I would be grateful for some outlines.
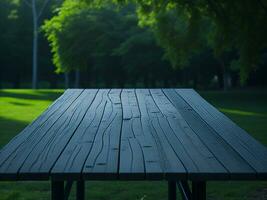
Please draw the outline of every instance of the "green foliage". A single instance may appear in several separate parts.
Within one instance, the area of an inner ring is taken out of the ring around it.
[[[40,34],[39,65],[40,85],[47,87],[63,87],[63,75],[54,74],[54,67],[51,61],[50,50],[46,39],[47,37],[52,48],[53,62],[56,66],[56,72],[71,71],[82,68],[81,83],[83,87],[124,86],[133,87],[137,85],[153,87],[181,86],[205,88],[209,87],[218,88],[218,82],[223,83],[223,73],[228,73],[232,78],[234,85],[238,86],[238,71],[243,82],[250,86],[259,85],[267,85],[265,76],[267,68],[266,45],[266,22],[267,4],[266,0],[248,0],[242,1],[218,0],[112,0],[65,0],[63,6],[59,9],[62,0],[52,0],[39,21],[41,26],[44,19],[53,18],[45,23],[43,30]],[[0,0],[0,7],[0,87],[28,87],[31,78],[32,50],[32,18],[30,7],[21,0]],[[37,0],[39,10],[43,0]],[[215,76],[219,78],[217,82],[212,81]],[[74,75],[69,73],[71,82]],[[171,63],[173,69],[169,68]]]
[[[46,22],[43,28],[51,45],[53,54],[53,61],[57,68],[57,72],[71,71],[77,69],[84,70],[88,70],[95,75],[98,81],[104,81],[110,88],[115,79],[121,87],[127,82],[133,84],[144,81],[147,86],[149,82],[161,81],[163,79],[171,79],[166,75],[170,73],[170,67],[167,62],[162,60],[163,54],[161,48],[157,46],[152,32],[145,28],[137,27],[138,19],[135,13],[135,8],[132,4],[122,8],[116,7],[107,3],[105,6],[89,5],[75,1],[65,1],[62,7],[59,11],[57,15],[50,20]]]
[[[249,73],[254,70],[259,64],[262,51],[267,48],[267,39],[266,35],[267,31],[267,2],[264,0],[239,0],[235,1],[227,0],[197,0],[193,1],[187,0],[131,0],[138,5],[138,15],[140,20],[140,24],[152,27],[155,32],[160,45],[165,49],[166,56],[171,62],[174,67],[182,67],[188,65],[190,59],[194,55],[200,52],[202,48],[210,47],[218,59],[221,60],[224,53],[233,49],[238,52],[238,56],[237,60],[233,60],[235,65],[240,69],[240,74],[241,82],[244,83],[248,78]],[[127,3],[127,0],[117,0],[116,3]],[[99,0],[95,0],[100,4],[105,1]],[[92,2],[87,0],[87,4]]]
[[[6,85],[10,87],[26,87],[22,84],[24,84],[31,80],[32,52],[32,38],[33,34],[32,17],[31,7],[26,4],[24,0],[1,0],[0,3],[0,62],[1,66],[0,75],[0,87],[6,87]],[[39,41],[39,61],[40,67],[39,74],[42,81],[48,77],[53,77],[53,68],[49,58],[50,54],[50,50],[48,45],[42,34],[40,34]],[[43,15],[39,19],[40,25],[43,21],[43,20],[51,16],[51,10],[53,6],[53,9],[59,0],[51,0],[49,6],[43,10]],[[43,1],[39,0],[37,2],[39,10]]]
[[[119,24],[121,19],[117,13],[112,10],[111,6],[106,8],[102,8],[95,6],[87,6],[83,3],[77,1],[69,0],[64,2],[63,6],[59,10],[57,15],[50,20],[45,22],[43,29],[52,47],[53,61],[57,68],[58,72],[70,71],[76,69],[86,69],[94,58],[102,58],[110,55],[112,50],[119,40],[119,27],[116,26],[117,22]]]
[[[77,24],[77,27],[71,27],[68,22],[67,24],[64,19],[70,16],[75,16],[80,9],[81,4],[79,4],[74,1],[65,1],[63,7],[57,10],[58,14],[57,16],[52,18],[51,20],[45,21],[45,24],[43,25],[43,29],[51,46],[53,55],[53,62],[57,68],[57,72],[66,70],[67,71],[74,67],[75,63],[79,58],[79,54],[77,54],[78,58],[72,55],[78,52],[80,48],[76,49],[69,47],[70,43],[68,43],[68,38],[72,39],[72,41],[76,41],[75,46],[80,44],[79,38],[72,38],[72,37],[76,35],[72,32],[76,31],[83,31],[78,28],[79,24]],[[66,42],[64,48],[58,45],[62,40]],[[70,50],[65,53],[63,49]],[[83,23],[83,20],[80,20],[80,23]],[[82,63],[86,61],[81,60]],[[69,30],[73,28],[72,31]],[[67,30],[67,32],[63,31]]]

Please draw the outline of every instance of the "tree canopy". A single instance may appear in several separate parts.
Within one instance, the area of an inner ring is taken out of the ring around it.
[[[249,73],[259,65],[261,54],[267,47],[267,39],[266,35],[267,31],[267,11],[265,5],[266,1],[256,0],[245,0],[239,1],[221,0],[217,1],[211,0],[196,0],[192,1],[188,0],[156,1],[144,1],[138,1],[139,5],[139,11],[142,21],[152,16],[151,24],[154,28],[162,45],[168,50],[166,52],[169,57],[176,64],[181,57],[188,57],[193,54],[201,48],[206,45],[212,48],[215,54],[218,58],[222,58],[224,53],[233,49],[237,51],[238,57],[231,62],[231,65],[240,69],[240,74],[241,82],[247,80]]]
[[[170,65],[162,59],[163,55],[162,49],[157,45],[152,32],[147,28],[141,28],[137,26],[138,21],[135,12],[135,6],[129,5],[122,8],[112,4],[105,4],[105,6],[86,5],[80,2],[69,0],[64,2],[63,6],[58,11],[57,15],[50,20],[45,22],[43,28],[52,48],[53,56],[53,60],[58,72],[72,71],[77,69],[80,70],[87,70],[99,74],[98,78],[110,85],[112,85],[113,80],[117,80],[118,84],[122,86],[126,83],[136,84],[144,81],[146,85],[153,79],[153,84],[156,80],[169,79],[171,82]]]
[[[64,78],[66,83],[74,79],[74,72],[80,71],[81,79],[81,86],[86,87],[118,86],[125,87],[141,86],[158,87],[166,86],[179,87],[214,88],[228,85],[240,86],[240,80],[249,86],[256,85],[266,85],[267,56],[266,39],[266,0],[225,1],[205,0],[110,0],[35,0],[37,8],[44,11],[43,15],[38,19],[38,27],[43,26],[42,30],[33,26],[30,0],[1,0],[0,5],[0,60],[1,64],[0,79],[0,87],[29,87],[32,73],[31,64],[32,66],[33,39],[34,33],[38,32],[39,50],[39,87],[62,87]],[[47,9],[41,9],[44,2],[49,2]],[[58,72],[65,72],[64,76]]]
[[[261,62],[262,53],[266,51],[267,43],[267,39],[266,35],[267,31],[267,0],[237,0],[235,1],[227,0],[161,0],[113,0],[114,3],[125,4],[133,1],[137,6],[137,10],[140,24],[152,27],[159,42],[165,50],[165,55],[171,62],[173,66],[180,68],[187,65],[191,57],[200,52],[202,48],[210,47],[213,51],[215,56],[224,64],[224,53],[235,50],[237,55],[230,63],[230,67],[223,64],[223,68],[229,67],[240,69],[240,77],[242,84],[246,81],[250,72],[254,70]],[[90,4],[104,4],[108,1],[102,0],[82,0]]]

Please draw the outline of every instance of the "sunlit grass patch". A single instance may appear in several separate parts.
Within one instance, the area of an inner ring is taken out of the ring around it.
[[[52,103],[63,91],[61,90],[5,90],[0,90],[0,117],[2,117],[6,119],[15,120],[26,122],[30,122],[36,117]]]
[[[245,116],[250,116],[263,117],[267,117],[267,114],[257,113],[259,112],[253,112],[241,110],[230,109],[224,108],[219,108],[220,111],[225,113],[228,114],[238,115]]]

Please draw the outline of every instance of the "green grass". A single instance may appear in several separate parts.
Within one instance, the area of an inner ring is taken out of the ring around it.
[[[13,137],[51,104],[63,91],[59,90],[0,90],[0,148]],[[257,139],[267,146],[267,92],[259,91],[236,91],[234,92],[201,92],[201,95],[231,118],[233,120]],[[86,191],[88,199],[103,200],[111,199],[118,200],[134,200],[138,199],[151,200],[156,200],[167,199],[167,186],[166,182],[87,182],[87,189]],[[208,183],[208,199],[212,199],[216,200],[223,199],[236,200],[251,199],[264,199],[264,195],[262,191],[266,190],[267,186],[267,182],[241,182],[212,182]],[[50,199],[50,186],[49,182],[0,182],[0,200],[45,199]],[[74,192],[71,193],[73,199]]]

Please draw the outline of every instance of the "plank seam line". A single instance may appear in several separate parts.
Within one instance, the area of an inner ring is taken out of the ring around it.
[[[199,136],[194,130],[195,129],[192,129],[191,125],[186,121],[187,120],[183,118],[183,119],[185,122],[190,128],[190,129],[200,141],[203,146],[207,148],[208,152],[209,152],[213,155],[214,159],[218,162],[225,171],[228,171],[222,163],[221,163],[210,149],[203,141]],[[170,103],[172,104],[172,105],[181,116],[182,116],[182,115],[179,110],[177,110],[175,106],[172,103],[169,98],[165,95],[165,94],[161,89],[162,94],[164,94],[164,95],[169,102]],[[173,128],[170,123],[168,119],[168,123],[173,132],[175,133],[176,132],[173,129]],[[181,140],[177,137],[176,133],[175,136],[178,140]]]
[[[96,162],[104,147],[105,140],[104,139],[106,132],[112,125],[113,121],[116,119],[117,115],[117,113],[115,113],[114,117],[112,119],[105,128],[102,134],[101,139],[102,143],[101,141],[101,149],[98,153],[94,160],[94,167],[96,163]],[[109,96],[110,92],[109,92],[107,96],[108,96],[109,101],[110,101],[112,106],[112,110],[108,118],[110,119],[111,115],[113,115],[113,109],[114,111],[113,104],[113,103]],[[109,138],[108,141],[110,138],[110,134],[108,138]],[[109,150],[108,153],[109,155]]]
[[[138,109],[140,116],[139,118],[141,126],[143,136],[145,136],[144,134],[142,121],[141,119],[142,115],[141,117],[141,111],[139,105],[139,103],[136,92],[136,89],[133,90],[136,101]],[[138,138],[137,140],[138,144],[140,147],[142,154],[143,159],[144,173],[144,179],[146,179],[146,171],[147,171],[146,169],[145,158],[142,146]]]
[[[41,169],[44,163],[47,159],[50,151],[52,151],[53,152],[56,146],[52,147],[52,150],[51,148],[47,148],[51,145],[53,145],[54,139],[55,141],[58,136],[57,134],[53,134],[55,135],[50,135],[49,139],[48,137],[47,139],[47,143],[44,145],[43,150],[42,152],[46,152],[46,155],[45,156],[39,153],[39,154],[35,160],[35,162],[32,162],[31,166],[29,167],[29,171],[31,171],[32,167],[36,164],[41,156],[45,157],[44,158],[44,162],[42,162],[38,169],[39,170]],[[72,120],[73,116],[74,118],[74,114],[78,109],[78,105],[73,112],[70,118],[68,119],[66,118],[62,124],[62,125],[66,123],[68,124],[65,126],[68,126]],[[58,127],[56,130],[57,133],[59,131],[61,127]],[[78,112],[81,113],[81,112],[82,111]]]
[[[199,171],[199,169],[197,165],[189,154],[188,152],[181,141],[177,136],[174,131],[172,126],[171,126],[169,121],[168,119],[163,113],[157,104],[151,92],[150,93],[152,98],[155,104],[165,119],[168,124],[169,128],[171,129],[174,134],[175,138],[177,138],[177,139],[188,156],[198,171]],[[183,163],[179,157],[174,149],[173,145],[170,142],[170,141],[167,136],[165,131],[164,130],[161,126],[161,124],[160,127],[165,136],[166,139],[172,148],[178,158],[181,162],[182,163]],[[159,124],[160,124],[159,120],[159,118],[157,118]],[[185,167],[184,164],[183,166]]]
[[[85,117],[87,112],[91,106],[96,97],[99,90],[97,90],[95,94],[93,99],[92,100],[90,104],[86,110],[84,114],[79,123],[73,132],[71,136],[61,151],[61,152],[58,156],[56,160],[54,162],[52,166],[50,167],[49,172],[49,176],[51,176],[51,171],[62,154],[66,148],[70,141],[74,135],[76,131],[82,122],[84,118]],[[85,89],[84,91],[86,91]]]
[[[229,142],[228,142],[219,134],[217,132],[213,127],[210,127],[212,126],[207,123],[209,122],[205,122],[207,121],[203,119],[200,115],[186,100],[175,90],[174,90],[176,94],[182,98],[188,106],[192,108],[199,117],[207,126],[208,127],[210,128],[208,129],[214,130],[212,131],[216,133],[216,135],[217,135],[227,144],[228,144],[228,145],[233,151],[237,153],[244,162],[248,164],[253,171],[255,171],[256,174],[258,174],[257,170],[239,153],[231,144],[230,146]]]
[[[3,151],[4,153],[4,151],[7,147],[9,145],[13,142],[18,138],[22,135],[20,134],[24,134],[24,132],[28,126],[33,126],[33,124],[37,122],[37,121],[40,117],[44,117],[44,115],[48,112],[48,108],[41,114],[41,115],[33,120],[33,122],[26,127],[17,135],[12,139],[9,142],[9,143],[4,146],[0,152],[0,156]],[[35,131],[40,129],[43,125],[45,123],[51,118],[52,114],[56,112],[58,110],[56,110],[49,115],[47,119],[43,122],[43,124],[37,127],[32,130],[32,133],[27,136],[25,136],[25,138],[22,143],[20,143],[12,152],[13,155],[13,152],[17,151],[20,146],[24,144],[28,139],[28,138],[32,137],[32,136]],[[57,101],[58,103],[58,100],[63,98],[64,94],[63,94],[53,103],[49,107],[51,107],[56,104]],[[4,164],[8,158],[8,156],[6,159],[1,162],[0,166]]]
[[[71,157],[69,157],[65,167],[64,170],[65,171],[67,171],[67,168],[68,164],[71,162],[70,166],[68,168],[72,168],[73,165],[75,160],[78,155],[78,154],[82,149],[80,146],[79,149],[75,156],[71,159]],[[96,111],[94,112],[94,116],[90,123],[89,123],[83,131],[82,137],[84,136],[88,129],[94,121],[96,116]],[[98,109],[102,102],[102,99],[101,102],[98,103],[95,110],[96,110]],[[76,145],[74,148],[74,153],[77,147]],[[89,109],[86,113],[86,115],[88,111],[89,112]],[[94,103],[93,101],[92,105]],[[88,108],[90,109],[92,107]],[[100,123],[99,121],[98,125]],[[97,94],[99,94],[98,92]],[[105,108],[105,105],[104,106]],[[72,155],[73,157],[73,154]]]
[[[94,136],[92,144],[94,144],[97,134],[101,124],[101,122],[103,118],[105,111],[107,103],[107,100],[105,100],[104,106],[100,119],[100,121],[99,121],[97,129],[95,133],[97,133]],[[81,168],[81,173],[80,171],[81,176],[87,160],[88,160],[88,156],[89,157],[94,145],[92,145],[89,151],[84,160],[84,162]],[[95,111],[96,113],[96,111],[101,104],[102,103],[99,103],[96,108]],[[104,96],[102,93],[102,97],[101,101],[102,102],[104,98],[103,97]]]
[[[121,154],[120,156],[121,152],[120,153],[121,149],[121,144],[122,134],[123,120],[124,118],[123,113],[122,98],[122,94],[123,90],[120,91],[120,95],[121,111],[122,118],[120,130],[119,142],[118,157],[117,172],[117,179],[121,178],[119,176],[120,166],[121,158]]]
[[[217,157],[213,152],[208,146],[208,145],[205,144],[201,138],[200,136],[199,138],[199,133],[198,135],[187,120],[183,118],[192,131],[193,132],[194,132],[197,137],[198,137],[201,142],[209,151],[214,157],[222,166],[229,174],[230,172],[226,167]],[[169,101],[180,114],[182,115],[183,114],[179,112],[175,105],[173,105],[173,103],[168,96],[168,95],[165,94],[164,90],[162,90],[162,92]]]
[[[83,137],[88,129],[93,123],[96,117],[96,110],[98,109],[102,102],[103,98],[103,93],[102,95],[101,102],[98,103],[95,109],[94,115],[93,118],[89,124],[85,129],[83,132],[82,137]],[[95,133],[96,133],[94,136],[93,141],[95,141],[95,139],[97,132],[99,128],[99,126],[101,122],[101,121],[105,108],[107,102],[105,102],[104,105],[103,111],[101,116],[100,119],[99,124],[98,122],[98,127]],[[93,145],[92,145],[88,153],[90,153],[90,151]],[[74,161],[75,160],[71,161],[74,162]]]
[[[211,104],[209,103],[204,99],[197,93],[195,91],[195,93],[198,97],[202,98],[203,102],[203,106],[200,107],[204,110],[204,111],[210,115],[215,119],[221,118],[222,119],[224,123],[229,123],[230,126],[239,130],[240,131],[238,135],[236,132],[237,131],[233,131],[227,127],[226,126],[226,130],[230,132],[236,136],[239,140],[240,145],[248,151],[254,158],[258,159],[254,152],[250,151],[249,145],[250,146],[248,139],[253,141],[254,144],[251,145],[255,145],[255,141],[256,143],[256,145],[265,147],[260,142],[256,140],[248,134],[246,132],[244,129],[238,126],[228,117],[218,110]],[[215,116],[206,108],[205,107],[205,103],[207,106],[211,106],[212,109],[217,112],[217,116]],[[260,156],[263,157],[265,157],[265,155],[262,155],[262,152],[260,152]],[[221,127],[223,125],[217,125],[217,127]],[[242,138],[242,137],[246,137],[247,138]]]
[[[153,124],[152,118],[148,117],[148,119],[146,120],[149,125],[149,129],[151,130],[151,135],[154,140],[155,144],[155,148],[157,149],[159,158],[160,158],[160,161],[159,161],[163,176],[165,177],[166,166],[169,165],[169,161],[167,160],[166,159],[166,152],[164,151],[163,150],[161,139],[158,138],[160,138],[158,134],[157,135],[157,130]],[[141,95],[144,102],[144,107],[147,114],[149,116],[150,116],[146,102],[146,98],[144,94],[142,97],[142,93],[140,89],[139,91],[139,95]],[[141,117],[142,119],[142,116]],[[153,130],[155,131],[152,131]]]
[[[47,133],[52,127],[62,116],[66,111],[67,110],[68,110],[73,103],[80,97],[83,92],[82,90],[80,93],[72,102],[57,119],[50,127],[46,132]],[[24,164],[31,153],[33,152],[34,148],[35,147],[39,144],[38,143],[34,145],[34,146],[28,154],[22,163],[17,172],[17,176],[19,179],[19,173],[21,169],[24,165]],[[37,141],[40,141],[45,135],[44,133],[43,137],[42,137]]]
[[[197,136],[201,141],[210,151],[214,156],[218,162],[222,164],[222,165],[226,170],[226,171],[230,173],[230,172],[227,168],[217,157],[210,149],[200,137],[193,129],[190,124],[187,120],[185,120],[192,130]],[[163,92],[165,95],[170,101],[175,108],[175,104],[174,106],[172,101],[168,96],[164,90]],[[197,115],[200,119],[200,120],[204,121],[203,120],[199,115]],[[211,129],[209,128],[211,127],[207,126],[208,129]],[[188,103],[183,99],[185,101],[186,105]],[[214,132],[213,129],[212,132]]]
[[[56,147],[56,146],[51,147],[53,148],[46,148],[49,147],[51,145],[53,145],[54,141],[59,137],[57,136],[59,135],[55,134],[50,137],[49,138],[47,142],[44,146],[43,149],[47,152],[45,156],[44,157],[44,161],[48,160],[47,159],[50,151],[52,151],[53,152]],[[62,125],[66,123],[67,123],[66,127],[68,127],[74,116],[74,114],[78,109],[78,105],[73,112],[70,118],[69,119],[65,119],[65,120],[62,124]],[[44,163],[44,162],[39,166],[39,170],[38,168],[39,171],[42,167]],[[37,161],[38,161],[41,155],[42,154],[39,154],[36,160]],[[33,166],[34,166],[35,162],[33,162],[30,168],[30,171]],[[62,126],[56,129],[56,132],[58,132]],[[78,114],[78,117],[82,111],[80,110]],[[77,116],[76,119],[77,121]]]
[[[91,122],[90,123],[86,128],[83,134],[83,136],[85,132],[88,128],[89,126],[90,128],[90,126],[93,122],[94,118],[95,120],[95,114]],[[97,92],[95,97],[92,102],[92,105],[96,97],[99,93],[99,89],[98,92]],[[101,103],[101,102],[97,105],[96,110],[98,108]],[[52,169],[53,171],[54,166]],[[102,96],[103,98],[103,95]],[[102,100],[101,99],[101,101],[102,101]],[[91,106],[90,105],[90,107],[91,107]],[[90,109],[90,108],[89,107],[89,109]],[[87,115],[87,112],[86,113]],[[76,147],[75,146],[75,148],[76,148]],[[80,151],[80,150],[79,149],[79,151]],[[64,151],[63,150],[63,152],[64,152]],[[73,161],[72,160],[72,162],[73,162]],[[65,170],[65,169],[64,168],[64,170]]]
[[[82,149],[83,148],[75,146],[73,152],[77,151],[76,152],[73,157],[73,154],[69,157],[64,168],[64,171],[66,171],[68,165],[69,166],[70,164],[70,169],[73,165],[75,160],[79,154]],[[66,147],[62,153],[63,154],[65,150],[67,147]],[[78,147],[79,149],[76,151],[76,150]],[[52,167],[51,171],[51,173],[53,169]]]
[[[131,153],[131,158],[132,156],[131,163],[131,173],[133,170],[133,164],[134,156],[133,151],[130,140],[128,137],[127,140],[128,141]]]
[[[174,149],[173,145],[170,142],[165,132],[161,126],[159,120],[158,116],[157,119],[157,120],[160,128],[164,134],[165,138],[168,142],[175,154],[180,161],[184,168],[187,174],[189,173],[187,169],[181,159],[177,154],[177,153]],[[166,116],[162,113],[161,109],[160,109],[155,101],[155,100],[150,90],[149,88],[149,92],[154,103],[159,110],[163,116],[164,117]],[[186,150],[184,148],[180,141],[181,140],[178,140],[181,145],[185,151],[186,153],[187,154],[188,154]],[[188,155],[194,164],[197,169],[198,169],[198,168],[194,162],[193,162],[192,158]],[[168,121],[167,118],[166,120]]]
[[[131,152],[132,157],[131,162],[131,171],[133,171],[133,166],[134,156],[133,149],[131,145],[130,138],[129,137],[127,138]],[[133,117],[133,113],[131,116],[131,129],[135,139],[137,140],[134,132],[133,125],[133,119],[132,115]],[[132,112],[132,111],[131,109],[131,114]]]

